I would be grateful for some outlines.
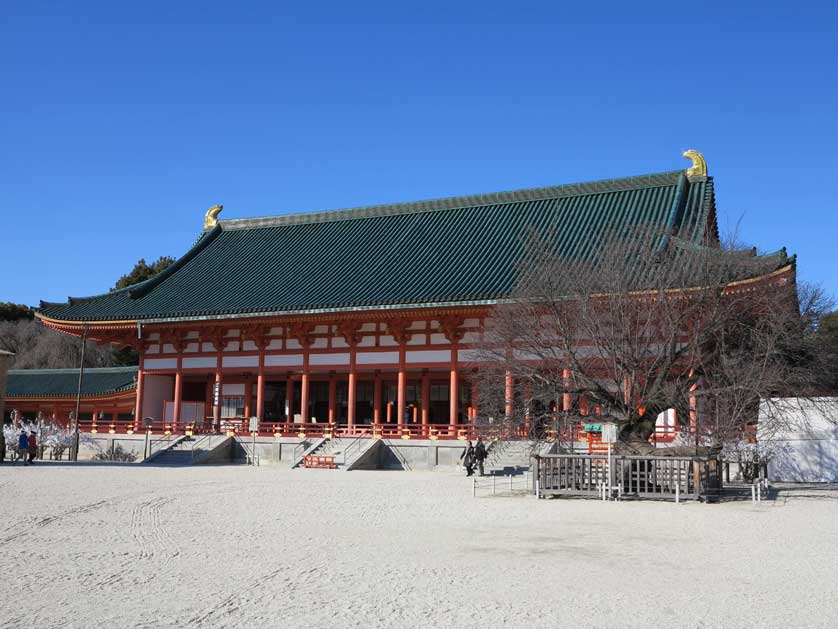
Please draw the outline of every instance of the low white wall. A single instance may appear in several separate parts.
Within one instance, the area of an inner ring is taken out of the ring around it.
[[[818,398],[813,400],[794,398],[763,400],[761,404],[759,422],[760,428],[759,439],[770,443],[776,447],[768,466],[769,480],[788,482],[838,482],[838,398]]]

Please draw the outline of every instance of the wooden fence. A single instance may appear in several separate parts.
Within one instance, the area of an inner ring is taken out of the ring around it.
[[[720,461],[712,457],[659,457],[612,455],[610,466],[608,455],[548,454],[534,457],[534,477],[539,495],[600,496],[604,487],[610,488],[612,495],[641,498],[714,500],[719,496],[721,489]]]

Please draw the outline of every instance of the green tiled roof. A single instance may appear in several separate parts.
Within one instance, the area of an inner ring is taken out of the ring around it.
[[[29,397],[75,397],[77,393],[79,373],[79,369],[21,369],[23,370],[9,370],[8,375],[6,398],[10,400],[14,398]],[[127,367],[97,368],[85,368],[81,393],[83,397],[99,396],[134,389],[136,385],[138,367],[134,366]]]
[[[48,318],[71,321],[140,320],[273,313],[283,314],[362,309],[489,303],[508,296],[514,288],[527,234],[535,232],[561,256],[581,258],[595,255],[600,234],[641,225],[672,231],[696,244],[718,237],[711,177],[687,178],[683,170],[637,177],[411,203],[251,219],[223,220],[202,235],[188,253],[158,277],[122,290],[90,298],[70,298],[67,304],[41,304],[41,313]]]

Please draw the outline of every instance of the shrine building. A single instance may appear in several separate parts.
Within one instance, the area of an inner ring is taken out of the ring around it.
[[[260,420],[260,432],[282,435],[336,431],[342,434],[395,434],[417,438],[454,438],[469,435],[477,409],[472,377],[481,364],[477,349],[482,327],[495,305],[512,296],[530,233],[551,244],[556,255],[577,259],[594,256],[605,232],[643,226],[678,234],[696,245],[719,243],[714,185],[700,154],[690,150],[693,168],[617,179],[408,203],[244,219],[219,219],[220,205],[209,210],[195,245],[167,269],[151,279],[114,292],[41,305],[38,316],[45,325],[73,335],[134,348],[141,356],[133,396],[133,430],[146,416],[176,432],[183,430],[247,430],[246,419],[252,416]],[[793,277],[794,264],[780,256],[775,270]]]

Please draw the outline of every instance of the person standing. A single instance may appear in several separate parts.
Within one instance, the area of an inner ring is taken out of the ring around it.
[[[19,459],[23,461],[24,465],[28,464],[27,463],[28,447],[28,439],[26,433],[26,431],[22,429],[19,436],[18,442],[17,455]]]
[[[469,440],[460,457],[466,470],[468,476],[472,476],[473,472],[474,458],[474,448],[471,441]]]
[[[478,436],[478,439],[474,449],[474,458],[476,462],[479,476],[484,476],[484,462],[487,457],[487,451],[484,444]]]
[[[33,464],[37,454],[37,444],[36,433],[34,430],[29,433],[28,440],[28,462],[30,465]]]

